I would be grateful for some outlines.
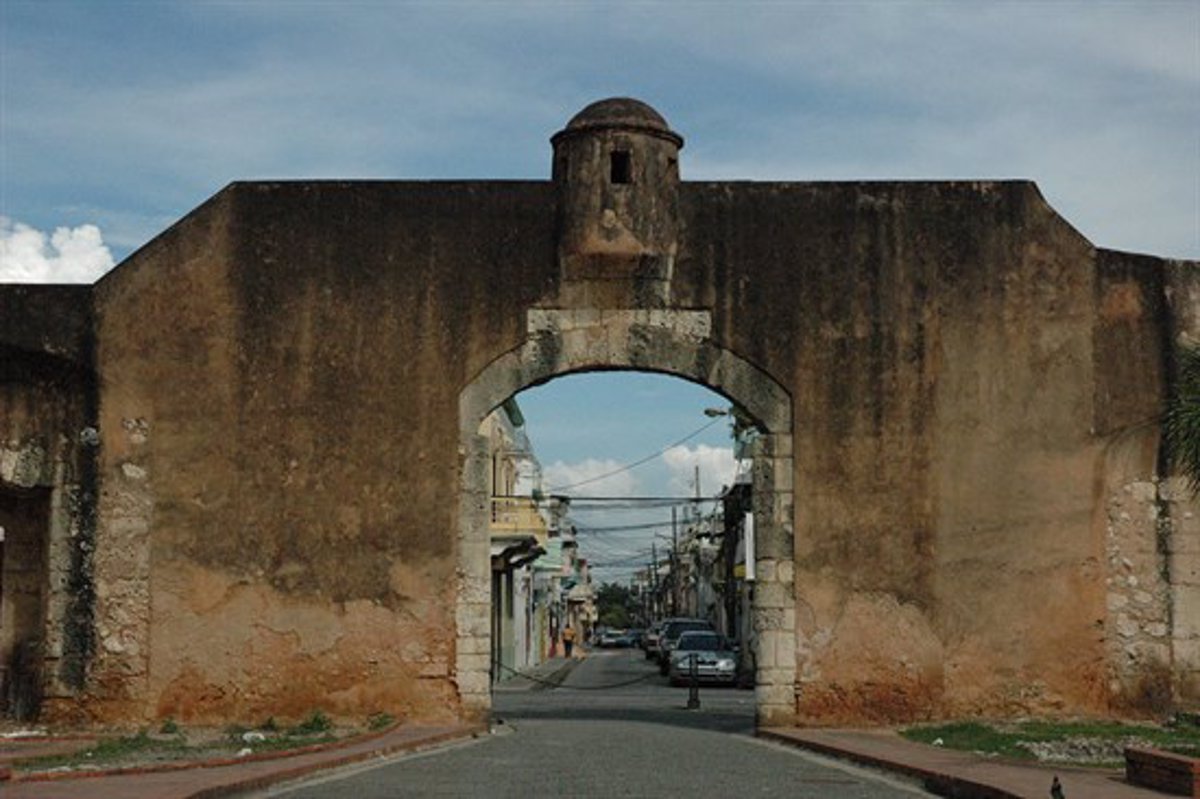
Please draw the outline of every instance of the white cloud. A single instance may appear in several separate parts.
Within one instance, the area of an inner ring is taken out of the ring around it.
[[[48,237],[44,232],[5,217],[0,217],[0,282],[21,283],[92,283],[114,266],[113,257],[104,243],[99,228],[94,225],[86,224],[73,228],[59,227]]]
[[[3,65],[12,76],[0,121],[7,154],[9,194],[45,218],[63,205],[63,186],[74,202],[174,219],[231,179],[306,177],[547,177],[550,135],[586,102],[614,93],[637,95],[655,104],[688,141],[682,166],[685,179],[1033,178],[1071,222],[1101,245],[1192,258],[1199,251],[1195,98],[1200,79],[1195,43],[1200,4],[1146,1],[1138,3],[917,4],[760,3],[723,6],[596,2],[475,4],[470,15],[439,5],[356,4],[352,14],[313,4],[200,5],[164,14],[149,34],[135,7],[94,10],[127,38],[98,45],[83,23],[74,34],[53,25],[53,5],[10,30]],[[118,227],[108,216],[91,215],[116,249],[137,246],[159,226]],[[113,46],[130,56],[112,61]]]
[[[700,480],[700,492],[702,496],[709,497],[716,495],[723,486],[733,485],[737,465],[730,447],[712,447],[701,443],[694,448],[683,446],[674,447],[664,452],[663,459],[670,472],[670,490],[675,494],[687,496],[695,492],[695,469],[699,466]]]
[[[570,464],[560,460],[543,468],[543,482],[548,491],[573,495],[604,496],[634,496],[638,489],[638,479],[629,469],[622,470],[625,465],[615,460],[590,458]]]

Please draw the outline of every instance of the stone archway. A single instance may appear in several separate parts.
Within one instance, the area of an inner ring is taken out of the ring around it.
[[[488,541],[487,453],[478,427],[486,415],[520,390],[572,372],[620,369],[661,372],[693,380],[725,395],[744,409],[764,433],[755,444],[753,485],[757,576],[753,607],[757,719],[763,725],[794,718],[796,661],[793,524],[792,408],[790,395],[764,371],[711,341],[711,316],[708,311],[531,309],[527,314],[525,343],[494,360],[459,395],[461,477],[456,606],[456,649],[455,678],[465,711],[483,717],[490,708],[489,662],[490,640]]]

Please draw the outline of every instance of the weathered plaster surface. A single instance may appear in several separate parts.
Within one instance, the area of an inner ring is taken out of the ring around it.
[[[91,289],[84,287],[0,286],[0,492],[38,490],[49,492],[49,517],[44,539],[47,572],[43,589],[44,627],[41,637],[43,716],[73,715],[74,700],[84,692],[94,650],[92,565],[95,493],[93,458],[98,439],[94,425],[95,384],[91,369]]]
[[[1194,697],[1200,665],[1200,583],[1191,570],[1194,508],[1159,466],[1155,421],[1170,378],[1169,342],[1194,332],[1195,313],[1196,266],[1098,251],[1056,216],[1030,183],[681,183],[671,240],[655,243],[644,292],[634,259],[619,280],[608,269],[630,253],[591,253],[564,271],[557,233],[558,193],[550,182],[310,182],[234,184],[124,263],[95,288],[99,437],[94,626],[97,644],[81,706],[98,718],[281,716],[314,708],[350,715],[386,710],[420,718],[473,713],[486,704],[486,591],[479,579],[487,556],[469,522],[485,498],[463,488],[479,465],[469,423],[478,408],[566,370],[616,366],[670,372],[709,384],[745,406],[772,432],[756,468],[756,510],[780,520],[759,568],[776,579],[756,597],[760,706],[811,722],[863,722],[974,714],[1098,714],[1153,706],[1164,657],[1173,694]],[[480,376],[505,357],[516,358],[479,399]],[[38,445],[48,450],[78,434],[64,422]],[[6,419],[3,439],[14,452],[30,441]],[[760,395],[745,375],[760,374],[776,389]]]

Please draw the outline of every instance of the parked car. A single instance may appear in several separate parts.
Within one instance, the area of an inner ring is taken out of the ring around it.
[[[645,655],[645,659],[650,660],[656,659],[659,654],[659,643],[661,627],[661,623],[653,623],[646,631],[643,636],[641,645]]]
[[[637,628],[632,628],[625,631],[623,635],[623,646],[632,647],[640,647],[642,644],[642,639],[644,634],[644,630]]]
[[[626,646],[628,645],[624,636],[624,631],[617,629],[608,629],[600,635],[597,643],[600,648],[612,648]]]
[[[683,633],[691,631],[700,631],[715,632],[711,623],[707,620],[696,618],[673,618],[664,622],[660,636],[659,645],[659,669],[662,674],[667,674],[669,670],[671,653],[679,638]]]
[[[670,655],[669,676],[672,685],[681,685],[690,682],[692,658],[695,659],[697,680],[702,683],[733,684],[737,677],[737,656],[732,646],[723,636],[711,631],[687,631],[680,636]]]

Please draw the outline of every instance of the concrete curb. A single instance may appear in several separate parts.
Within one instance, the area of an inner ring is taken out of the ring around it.
[[[270,774],[238,781],[200,790],[188,795],[188,799],[219,799],[248,791],[261,790],[270,786],[326,771],[375,759],[381,759],[397,754],[430,748],[457,740],[475,737],[487,731],[487,725],[468,725],[462,729],[382,747],[365,752],[353,753],[318,763],[286,769]]]
[[[453,730],[369,748],[363,751],[336,754],[337,750],[358,747],[373,741],[382,741],[406,725],[398,724],[386,729],[326,743],[260,753],[239,758],[224,757],[141,766],[128,766],[82,772],[54,772],[23,775],[9,772],[7,785],[18,785],[64,781],[101,781],[107,778],[125,778],[167,773],[222,768],[235,768],[239,766],[278,762],[279,770],[266,774],[202,789],[187,796],[202,799],[225,796],[244,791],[255,790],[317,772],[367,760],[435,746],[455,740],[474,737],[488,730],[485,724],[467,724]],[[320,755],[327,752],[331,755],[325,760],[289,767],[288,760],[299,756]]]
[[[530,690],[541,691],[548,690],[559,687],[582,660],[581,658],[573,658],[565,662],[554,671],[541,678],[539,682],[534,685]]]
[[[384,729],[333,741],[292,748],[260,752],[242,757],[226,756],[195,760],[184,760],[144,766],[115,766],[111,768],[82,771],[37,772],[26,775],[13,772],[11,781],[24,783],[128,776],[231,766],[275,760],[353,746],[386,736],[401,727],[402,723]]]
[[[958,799],[1025,799],[1023,795],[1014,793],[983,783],[943,773],[896,760],[871,755],[813,741],[801,740],[771,731],[761,729],[756,731],[757,737],[797,748],[813,751],[831,757],[914,778],[922,782],[925,789],[942,796]]]

